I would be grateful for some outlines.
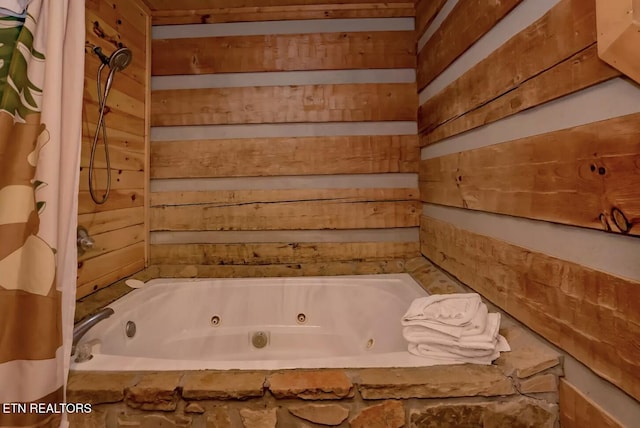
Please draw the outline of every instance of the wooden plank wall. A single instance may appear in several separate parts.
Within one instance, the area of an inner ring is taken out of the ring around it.
[[[152,108],[150,250],[151,264],[162,265],[162,275],[250,276],[306,273],[357,273],[344,268],[344,263],[355,261],[374,262],[372,271],[399,271],[403,266],[390,262],[418,255],[419,204],[417,178],[419,155],[416,120],[415,52],[413,26],[414,5],[399,2],[339,4],[297,1],[295,7],[282,2],[262,5],[270,12],[258,15],[245,2],[221,21],[210,17],[193,21],[188,19],[205,14],[204,10],[164,11],[155,11],[154,28],[152,73],[153,77]],[[325,19],[341,17],[382,17],[377,21]],[[227,20],[254,21],[250,28],[241,24],[210,24]],[[339,270],[324,270],[327,263],[342,264]],[[204,23],[187,27],[172,25],[187,22]],[[286,20],[320,18],[303,23]],[[327,16],[315,15],[321,5]],[[237,7],[230,1],[215,6]]]
[[[166,2],[162,0],[145,0],[153,10],[153,20],[155,25],[195,24],[238,22],[250,22],[318,19],[412,17],[416,14],[413,1],[409,0],[390,0],[383,2],[377,2],[369,0],[359,0],[347,2],[343,0],[271,0],[267,1],[261,0],[237,1],[227,0],[213,4],[210,0],[196,0],[180,3],[180,9],[176,11],[176,5],[174,1]]]
[[[421,221],[421,250],[424,255],[632,397],[640,400],[640,237],[640,88],[597,57],[595,0],[529,0],[504,2],[482,0],[457,3],[422,44],[418,57],[418,87],[421,92],[418,121],[421,150],[420,191],[424,214]],[[588,249],[563,245],[576,237],[590,237],[594,250],[601,244],[620,251],[604,259],[593,260]],[[553,227],[554,233],[550,241],[540,242],[535,231]],[[638,255],[635,263],[630,248]]]
[[[105,118],[107,125],[111,167],[111,190],[109,200],[103,205],[96,205],[90,197],[88,185],[90,151],[98,120],[97,75],[99,60],[87,47],[85,56],[85,78],[83,120],[83,139],[81,157],[81,173],[79,193],[79,225],[86,227],[95,240],[95,247],[79,257],[78,264],[77,297],[80,298],[144,268],[145,262],[145,193],[148,134],[148,118],[146,114],[146,101],[149,85],[147,40],[150,36],[150,19],[146,6],[126,0],[86,0],[87,42],[101,47],[107,56],[120,46],[127,46],[133,53],[133,61],[124,71],[117,73],[107,102],[108,108]],[[106,167],[102,137],[98,144],[95,162],[95,180],[99,196],[103,194],[106,184]],[[107,67],[102,73],[103,85],[109,70]]]
[[[561,379],[559,384],[560,402],[560,420],[562,428],[580,428],[590,426],[605,428],[623,428],[622,424],[614,418],[606,411],[577,388],[565,379]]]

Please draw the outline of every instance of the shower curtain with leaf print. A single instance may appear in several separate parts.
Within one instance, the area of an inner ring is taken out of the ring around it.
[[[32,0],[23,15],[13,16],[0,12],[0,403],[64,403],[64,384],[68,372],[74,309],[77,260],[75,241],[77,218],[77,199],[80,157],[84,55],[84,0]],[[35,408],[29,405],[26,412],[8,411],[6,406],[0,407],[0,426],[25,427],[29,426],[52,427],[65,426],[59,405]]]

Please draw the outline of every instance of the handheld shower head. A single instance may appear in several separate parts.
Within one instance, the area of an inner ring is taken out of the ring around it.
[[[109,195],[111,183],[111,169],[109,155],[106,126],[104,117],[107,99],[113,82],[114,75],[118,72],[124,70],[131,63],[132,57],[132,51],[124,46],[117,49],[108,57],[103,53],[100,47],[87,43],[86,47],[91,47],[92,51],[98,56],[101,62],[97,74],[97,93],[99,108],[99,117],[96,132],[91,148],[89,167],[89,188],[90,194],[94,202],[99,205],[105,203]],[[95,153],[100,130],[102,130],[106,164],[107,168],[107,180],[106,189],[103,198],[99,200],[96,195],[93,181]],[[107,64],[110,69],[103,91],[102,86],[101,72]]]
[[[108,65],[111,69],[117,71],[121,71],[127,67],[130,63],[132,59],[132,53],[130,49],[125,47],[120,48],[116,50],[112,53],[110,57],[107,57],[99,46],[91,45],[92,51],[96,54],[104,65]]]
[[[109,57],[108,64],[111,69],[117,71],[121,71],[125,69],[130,63],[132,59],[132,51],[128,48],[124,47],[118,49],[112,53],[113,54]]]

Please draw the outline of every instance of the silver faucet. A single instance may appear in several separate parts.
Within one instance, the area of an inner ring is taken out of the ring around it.
[[[77,231],[77,245],[78,255],[81,256],[88,250],[92,249],[95,245],[95,241],[89,234],[86,228],[82,226],[78,226]]]
[[[73,332],[72,351],[72,355],[75,354],[75,349],[77,344],[80,340],[94,325],[103,320],[109,317],[115,313],[113,309],[108,307],[106,307],[81,321],[74,326]]]

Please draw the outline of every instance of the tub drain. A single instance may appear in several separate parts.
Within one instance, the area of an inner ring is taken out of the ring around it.
[[[264,348],[268,343],[268,334],[262,331],[257,331],[259,332],[256,332],[252,335],[251,340],[252,345],[256,348]]]

